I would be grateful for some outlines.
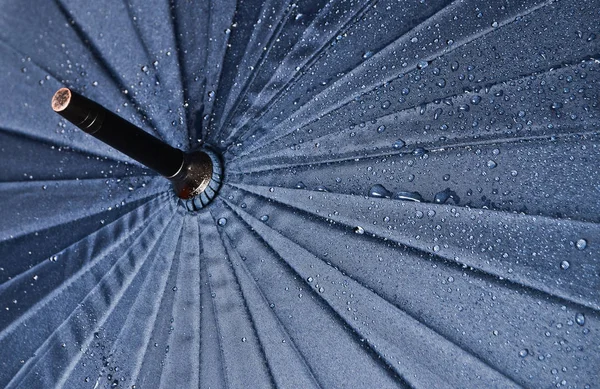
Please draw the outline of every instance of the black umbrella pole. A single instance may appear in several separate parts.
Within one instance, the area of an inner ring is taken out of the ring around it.
[[[62,88],[55,93],[52,100],[52,109],[82,130],[116,149],[172,181],[177,195],[181,198],[187,199],[195,196],[203,191],[209,184],[212,174],[212,162],[209,156],[204,152],[186,153],[165,143],[125,120],[97,103],[86,98],[67,88]]]

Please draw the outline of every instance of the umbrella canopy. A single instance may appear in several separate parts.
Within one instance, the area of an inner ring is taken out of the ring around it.
[[[600,0],[565,1],[333,0],[200,1],[108,0],[99,5],[73,0],[1,0],[0,29],[0,150],[0,386],[10,388],[88,387],[315,388],[465,388],[554,387],[589,388],[600,383],[600,213],[599,190]],[[222,187],[211,204],[199,210],[176,196],[167,180],[70,125],[49,108],[54,91],[66,86],[91,99],[172,146],[187,151],[209,144],[223,163]]]

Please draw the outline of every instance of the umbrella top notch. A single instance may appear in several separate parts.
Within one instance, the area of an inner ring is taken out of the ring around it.
[[[222,165],[220,159],[212,150],[204,149],[188,153],[173,147],[151,135],[97,103],[67,88],[61,88],[54,94],[51,104],[53,110],[82,130],[114,148],[168,179],[172,182],[175,193],[180,199],[185,200],[185,205],[188,210],[194,211],[204,207],[215,197],[220,186],[222,171]]]

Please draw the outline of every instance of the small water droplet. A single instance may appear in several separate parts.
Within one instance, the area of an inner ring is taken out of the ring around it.
[[[364,230],[361,226],[357,226],[352,230],[357,234],[362,234],[360,235],[364,234],[365,231]]]
[[[223,217],[221,218],[219,218],[217,222],[219,226],[225,226],[227,223],[227,219]]]
[[[497,167],[497,163],[495,161],[491,160],[489,160],[486,164],[488,168],[493,169]]]
[[[383,109],[387,109],[391,106],[391,102],[388,100],[384,101],[381,105],[382,110]]]
[[[564,270],[566,270],[570,267],[570,263],[568,261],[564,260],[563,260],[560,265],[560,268]]]
[[[313,280],[313,278],[309,276],[307,279],[307,282],[311,283]]]
[[[578,325],[583,326],[585,323],[585,317],[583,313],[577,313],[576,316],[575,320]]]
[[[267,215],[263,215],[260,217],[260,221],[265,222],[267,222],[269,220],[269,216]]]
[[[429,65],[427,61],[422,60],[417,63],[417,68],[419,69],[423,69],[425,68],[429,66],[427,65]]]
[[[521,349],[523,350],[519,351],[519,356],[523,358],[525,358],[529,353],[528,349]]]
[[[382,125],[378,127],[377,130],[378,133],[382,133],[384,132],[386,128],[385,125]]]

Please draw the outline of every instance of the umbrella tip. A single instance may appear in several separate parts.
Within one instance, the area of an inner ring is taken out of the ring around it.
[[[67,88],[60,88],[54,95],[52,99],[52,109],[56,112],[60,112],[67,108],[70,102],[71,98],[71,91]]]

